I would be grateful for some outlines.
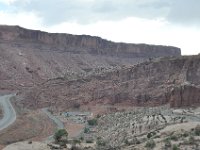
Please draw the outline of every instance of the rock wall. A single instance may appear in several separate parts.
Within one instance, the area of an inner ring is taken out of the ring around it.
[[[185,107],[192,106],[194,107],[199,106],[200,102],[200,87],[194,85],[188,84],[184,84],[186,85],[181,85],[176,87],[172,89],[170,99],[170,106],[173,107]]]
[[[7,40],[25,40],[39,42],[56,46],[62,47],[66,49],[68,47],[75,47],[84,48],[85,52],[74,49],[70,51],[76,53],[87,53],[95,55],[117,56],[118,57],[132,57],[130,58],[139,57],[143,57],[147,58],[152,57],[175,56],[180,56],[181,52],[179,48],[174,47],[170,46],[159,46],[143,44],[135,44],[117,43],[105,40],[99,37],[95,37],[86,35],[74,35],[68,34],[50,33],[34,30],[30,30],[22,28],[18,26],[0,26],[0,38]]]
[[[180,49],[178,48],[167,46],[160,46],[141,44],[136,44],[116,43],[99,38],[85,35],[77,35],[54,33],[50,33],[34,30],[25,29],[18,26],[0,26],[0,90],[5,89],[10,89],[14,90],[19,87],[31,87],[50,79],[62,77],[72,78],[75,76],[86,76],[84,75],[95,71],[102,72],[102,69],[113,70],[113,68],[120,68],[123,66],[130,66],[147,60],[151,57],[168,56],[175,56],[180,55]]]
[[[22,101],[25,106],[33,107],[48,106],[54,106],[62,108],[73,107],[74,103],[89,104],[94,104],[98,103],[107,104],[125,104],[135,106],[155,106],[169,103],[173,107],[198,106],[200,103],[200,94],[199,90],[200,80],[199,82],[200,75],[198,72],[200,65],[198,65],[200,61],[200,56],[192,56],[188,57],[170,58],[157,59],[149,61],[130,67],[116,70],[110,72],[78,79],[79,80],[68,81],[64,79],[57,79],[49,81],[37,88],[31,90],[31,92],[25,96],[28,100],[30,95],[34,100],[34,95],[38,95],[34,104],[29,101]],[[190,78],[191,74],[196,78]],[[191,68],[191,64],[196,67]]]

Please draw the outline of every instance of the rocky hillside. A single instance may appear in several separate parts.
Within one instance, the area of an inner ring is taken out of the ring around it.
[[[93,71],[94,67],[99,69],[104,68],[110,69],[126,65],[132,65],[146,60],[150,57],[177,56],[181,55],[180,49],[175,47],[165,46],[160,46],[141,44],[134,44],[116,43],[99,38],[85,35],[74,35],[68,34],[50,33],[25,29],[18,26],[0,26],[0,90],[11,89],[15,90],[16,88],[23,87],[31,87],[48,79],[65,76],[72,77],[76,75],[83,76]]]
[[[130,105],[145,106],[151,106],[160,105],[168,103],[173,107],[196,106],[200,104],[200,56],[188,56],[186,57],[173,57],[169,58],[155,59],[130,67],[116,70],[105,73],[93,75],[90,75],[84,78],[80,78],[76,80],[69,80],[65,78],[59,78],[47,81],[28,91],[21,103],[25,106],[32,108],[48,106],[60,106],[63,108],[74,106],[78,103],[83,104],[93,104],[97,103],[116,104],[118,103]]]

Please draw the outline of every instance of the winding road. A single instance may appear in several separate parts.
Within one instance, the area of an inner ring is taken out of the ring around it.
[[[0,131],[6,128],[10,125],[15,122],[16,118],[16,113],[10,101],[10,98],[14,95],[7,95],[3,96],[0,96],[0,103],[1,107],[3,110],[3,117],[0,121]]]

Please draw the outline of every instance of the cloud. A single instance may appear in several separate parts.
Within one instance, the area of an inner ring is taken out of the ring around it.
[[[148,19],[152,19],[165,18],[169,21],[182,24],[187,24],[200,23],[200,8],[199,10],[200,4],[200,0],[8,0],[10,6],[16,7],[16,11],[27,11],[27,12],[31,11],[38,15],[41,19],[42,17],[44,22],[47,25],[54,25],[60,23],[67,22],[65,21],[72,22],[76,22],[84,24],[92,23],[97,21],[106,20],[119,20],[130,17],[140,17]],[[7,1],[5,0],[0,0],[1,1]]]
[[[170,7],[170,11],[167,17],[167,18],[169,21],[178,23],[183,24],[200,24],[200,1],[198,0],[174,0],[173,2],[172,0]]]
[[[0,3],[9,4],[10,4],[16,1],[17,0],[0,0]]]
[[[21,12],[15,13],[13,14],[12,12],[8,12],[0,11],[0,24],[13,25],[19,25],[27,28],[38,29],[44,29],[42,24],[42,19],[37,16],[32,12]]]
[[[153,44],[170,45],[176,46],[181,48],[184,54],[196,54],[200,52],[200,47],[198,39],[200,39],[200,30],[199,26],[200,22],[200,9],[198,9],[200,5],[200,0],[0,0],[0,24],[17,25],[32,29],[37,29],[52,32],[58,32],[76,34],[86,34],[98,36],[111,40],[120,42],[141,43]]]

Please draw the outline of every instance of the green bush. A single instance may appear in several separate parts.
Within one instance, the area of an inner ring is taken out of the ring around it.
[[[186,132],[181,135],[184,137],[188,137],[189,135],[190,134]]]
[[[102,116],[99,114],[97,114],[96,118],[100,118]]]
[[[76,139],[74,139],[73,142],[75,144],[80,144],[82,142],[80,140]]]
[[[171,134],[170,139],[174,141],[178,141],[178,137],[176,135],[172,135]]]
[[[190,136],[188,140],[188,144],[195,144],[195,140],[193,136]]]
[[[171,143],[170,139],[168,138],[164,140],[165,144],[165,147],[168,148],[172,146]]]
[[[93,143],[93,140],[92,139],[88,139],[87,138],[86,143]]]
[[[147,138],[150,138],[156,135],[156,132],[150,132],[147,134]]]
[[[62,141],[60,141],[62,137],[63,138],[66,140],[67,140],[68,136],[68,132],[64,129],[60,129],[56,131],[54,135],[55,142],[58,143]]]
[[[84,139],[84,137],[82,135],[80,138],[80,141],[83,141]]]
[[[97,146],[106,146],[106,142],[101,138],[97,138],[97,143],[96,141]]]
[[[156,145],[155,141],[151,139],[152,140],[147,141],[146,145],[144,146],[147,148],[153,149]]]
[[[88,123],[88,125],[93,126],[97,125],[97,119],[92,119],[87,121]]]
[[[127,138],[124,142],[126,145],[130,145],[130,144],[129,142]]]
[[[90,131],[90,129],[89,128],[85,128],[84,131],[84,133],[89,133]]]
[[[200,125],[197,125],[194,130],[196,136],[200,136]]]
[[[175,143],[172,148],[172,150],[181,150],[179,148]]]

